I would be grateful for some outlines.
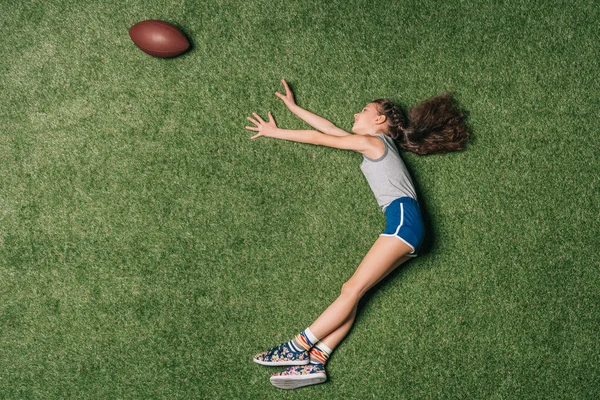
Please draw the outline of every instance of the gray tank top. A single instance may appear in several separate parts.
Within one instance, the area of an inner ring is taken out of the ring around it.
[[[383,134],[374,135],[379,138],[384,142],[385,148],[384,154],[376,160],[363,156],[363,161],[360,167],[368,182],[382,211],[384,211],[391,202],[401,197],[407,196],[417,200],[413,183],[406,167],[400,156],[397,148],[392,138]]]

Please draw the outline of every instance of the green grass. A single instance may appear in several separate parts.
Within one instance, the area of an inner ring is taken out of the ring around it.
[[[596,399],[600,388],[599,148],[598,137],[600,94],[600,6],[594,1],[396,1],[226,1],[46,2],[1,0],[0,42],[0,398],[263,398],[515,398]],[[389,97],[408,106],[444,91],[452,91],[469,114],[474,139],[466,153],[422,157],[404,153],[428,220],[428,251],[390,276],[363,300],[355,328],[330,359],[328,384],[284,393],[268,384],[271,369],[251,363],[252,355],[288,339],[310,324],[337,294],[383,228],[384,219],[359,169],[359,154],[268,139],[250,141],[245,116],[272,111],[281,127],[305,128],[274,95],[283,76],[291,83],[299,104],[350,130],[353,114],[374,98]],[[134,47],[127,29],[143,19],[163,19],[181,27],[193,43],[192,51],[170,61],[150,57]]]

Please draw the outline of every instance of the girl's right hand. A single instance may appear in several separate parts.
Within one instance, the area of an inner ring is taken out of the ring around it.
[[[296,104],[295,102],[293,93],[289,86],[285,80],[285,79],[280,80],[283,84],[285,88],[286,92],[285,96],[278,92],[275,93],[285,104],[288,108],[288,109],[292,109]]]

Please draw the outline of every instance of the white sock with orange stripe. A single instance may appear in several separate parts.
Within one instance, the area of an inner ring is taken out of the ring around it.
[[[309,351],[319,340],[312,332],[309,327],[307,328],[288,343],[288,347],[294,351],[298,352],[303,351]]]
[[[324,365],[327,361],[330,355],[333,350],[331,349],[322,342],[318,342],[311,350],[309,354],[310,358],[310,364],[320,364]]]

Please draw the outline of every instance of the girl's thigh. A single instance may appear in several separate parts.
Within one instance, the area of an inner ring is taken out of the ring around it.
[[[412,248],[402,241],[395,237],[389,236],[380,236],[363,259],[355,272],[346,284],[353,287],[361,292],[361,296],[373,286],[404,262],[412,257],[406,255],[412,252]]]

